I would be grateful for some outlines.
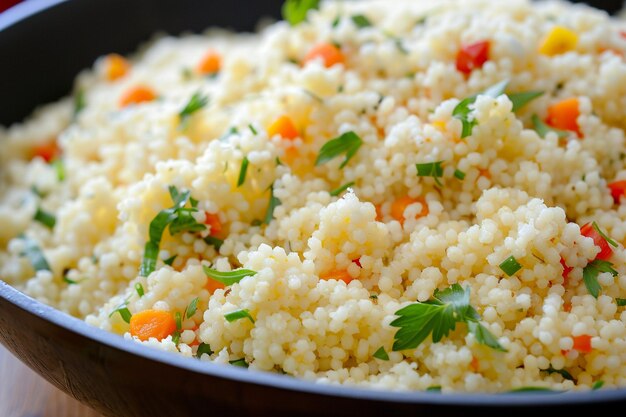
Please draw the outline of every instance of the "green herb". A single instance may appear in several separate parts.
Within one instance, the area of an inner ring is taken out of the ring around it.
[[[464,172],[458,169],[455,169],[454,173],[454,177],[460,180],[464,180],[464,179],[466,175]]]
[[[554,369],[551,365],[549,368],[540,370],[543,372],[546,372],[548,375],[555,374],[555,373],[561,375],[564,379],[572,381],[575,381],[573,377],[569,372],[564,369],[558,369],[560,370]]]
[[[239,187],[244,184],[246,176],[249,163],[247,156],[245,156],[242,161],[239,174],[237,185],[237,187]]]
[[[248,126],[251,132],[255,135],[259,134],[258,133],[257,131],[251,123]]]
[[[190,319],[195,314],[197,310],[197,306],[199,299],[200,298],[196,297],[190,303],[187,307],[185,311],[186,311],[185,318]]]
[[[66,176],[65,168],[64,163],[62,159],[55,159],[55,160],[51,162],[51,165],[53,169],[54,169],[57,176],[58,181],[61,182],[65,180]]]
[[[411,304],[395,312],[399,317],[390,323],[391,326],[399,328],[394,337],[393,351],[397,351],[415,348],[432,334],[433,344],[438,342],[456,328],[456,323],[463,322],[468,323],[468,330],[473,333],[478,342],[500,351],[505,351],[492,334],[483,326],[478,323],[480,317],[476,311],[470,304],[470,290],[469,286],[464,289],[458,284],[454,284],[443,291],[436,290],[433,298],[425,302],[419,302]]]
[[[443,172],[442,161],[436,161],[438,162],[422,163],[416,164],[417,176],[422,177],[433,177],[437,185],[442,186],[442,184],[439,179],[439,178],[443,176]]]
[[[351,187],[356,183],[352,182],[349,182],[329,192],[331,193],[328,193],[332,196],[338,196],[350,187]]]
[[[626,299],[622,298],[617,298],[615,299],[617,307],[626,306]]]
[[[319,0],[286,0],[282,7],[282,13],[283,19],[290,23],[293,27],[294,26],[306,20],[308,11],[312,9],[318,9],[319,5]]]
[[[542,387],[530,386],[526,386],[528,387],[522,387],[518,388],[508,391],[510,393],[534,392],[545,392],[558,393],[561,391],[555,391],[548,388]]]
[[[222,142],[223,142],[227,141],[229,137],[233,135],[238,134],[238,129],[235,127],[230,127],[218,140]]]
[[[351,16],[351,19],[354,24],[359,28],[363,28],[372,26],[372,24],[370,20],[365,16],[360,14],[356,15]]]
[[[373,293],[371,293],[369,298],[374,299],[372,300],[376,300],[378,299],[378,295]]]
[[[507,258],[499,265],[500,269],[504,272],[509,276],[512,276],[522,268],[521,264],[517,261],[515,257],[511,255]]]
[[[597,380],[599,381],[594,382],[592,386],[592,390],[597,390],[603,387],[604,383],[605,382],[601,380]]]
[[[346,154],[344,161],[341,164],[339,168],[342,169],[357,152],[363,143],[362,139],[353,131],[349,131],[329,141],[323,145],[316,160],[315,165],[318,166],[326,163],[327,162],[344,153]]]
[[[49,264],[46,259],[43,252],[36,241],[27,237],[22,234],[21,238],[24,242],[24,250],[21,255],[28,258],[35,271],[40,271],[44,270],[51,271]]]
[[[193,78],[193,71],[188,67],[182,67],[181,70],[181,76],[183,79],[184,80],[189,80]]]
[[[179,333],[182,329],[182,316],[179,311],[175,313],[175,318],[176,328]]]
[[[399,52],[400,52],[404,55],[408,55],[409,54],[409,50],[405,47],[403,42],[402,39],[398,38],[394,38],[394,43]],[[412,78],[412,75],[411,77],[408,78]]]
[[[178,255],[174,255],[164,260],[164,263],[169,266],[172,266]]]
[[[589,263],[583,270],[583,280],[588,291],[594,298],[598,298],[601,288],[597,278],[600,272],[607,272],[612,274],[613,276],[617,276],[618,272],[614,269],[612,263],[604,260],[596,259]]]
[[[276,207],[282,204],[282,202],[278,198],[274,196],[274,185],[273,182],[270,188],[270,197],[267,210],[264,219],[264,223],[268,225],[271,221],[272,220],[274,215],[274,211]]]
[[[128,297],[120,304],[109,314],[109,318],[113,316],[115,313],[119,313],[121,317],[126,323],[130,323],[130,320],[132,316],[132,314],[127,307],[127,305],[129,301]]]
[[[73,280],[69,278],[68,278],[66,274],[64,274],[62,278],[64,282],[69,283],[67,284],[73,285],[78,284],[78,281]]]
[[[196,357],[200,358],[203,354],[211,355],[214,353],[211,348],[209,344],[204,343],[200,343],[198,346],[196,353]]]
[[[40,208],[38,208],[35,214],[34,219],[36,221],[37,221],[50,229],[53,229],[56,223],[56,219],[55,216],[45,211]]]
[[[373,354],[374,358],[375,358],[386,361],[390,360],[389,359],[388,353],[385,350],[383,346],[382,346]]]
[[[440,385],[434,385],[429,387],[425,390],[428,392],[441,392],[442,388]]]
[[[143,297],[145,293],[144,290],[144,289],[141,283],[136,283],[134,287],[139,297]]]
[[[215,250],[219,251],[224,242],[223,240],[210,235],[202,239],[209,245],[214,246]]]
[[[80,89],[78,89],[74,97],[73,104],[73,117],[76,118],[81,111],[86,107],[86,102],[84,90]]]
[[[542,91],[526,91],[528,92],[512,93],[506,94],[509,98],[513,105],[512,112],[516,112],[527,104],[531,101],[543,95],[545,93]]]
[[[462,122],[462,131],[461,138],[464,138],[472,134],[473,127],[477,125],[477,121],[473,118],[469,118],[473,110],[469,107],[474,104],[479,95],[486,95],[494,98],[504,93],[509,80],[505,80],[489,88],[481,93],[473,95],[459,102],[451,114]]]
[[[194,93],[185,106],[179,113],[181,127],[185,128],[187,126],[189,118],[191,115],[207,105],[208,101],[209,101],[208,96],[203,95],[199,92]]]
[[[546,124],[540,119],[538,115],[534,114],[532,117],[533,128],[541,138],[545,138],[545,137],[549,132],[553,132],[560,138],[567,137],[570,132],[566,131],[553,128]]]
[[[331,26],[332,28],[336,28],[339,24],[341,20],[341,18],[340,16],[336,16],[334,20],[332,21]]]
[[[593,222],[592,223],[592,227],[600,234],[602,238],[604,238],[607,242],[608,243],[614,247],[617,247],[618,245],[615,241],[610,238],[607,234],[603,232],[595,221]]]
[[[216,280],[220,282],[226,286],[229,286],[239,282],[244,278],[248,276],[253,276],[257,274],[257,272],[252,270],[244,269],[240,269],[232,271],[226,272],[221,272],[210,268],[206,266],[203,266],[204,273],[209,277]]]
[[[229,362],[231,365],[236,366],[247,368],[249,367],[248,363],[246,362],[245,358],[243,358],[239,359],[230,361]]]
[[[180,331],[175,331],[172,336],[172,341],[177,347],[179,343],[181,335]]]
[[[281,166],[283,165],[279,158],[277,156],[275,159],[275,165],[277,166]]]
[[[253,323],[255,323],[255,321],[251,315],[248,309],[241,309],[226,314],[224,315],[225,319],[229,322],[233,322],[242,319],[246,318],[248,319]]]

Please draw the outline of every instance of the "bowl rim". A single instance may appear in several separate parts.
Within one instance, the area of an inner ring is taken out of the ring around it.
[[[251,370],[204,361],[144,346],[107,331],[91,326],[86,322],[40,302],[21,292],[0,279],[0,298],[32,315],[60,328],[109,347],[142,358],[183,369],[187,371],[250,384],[261,385],[277,389],[315,394],[329,398],[333,397],[395,403],[458,406],[505,407],[516,406],[556,406],[564,403],[575,404],[609,402],[626,400],[626,388],[608,389],[593,391],[575,391],[559,393],[548,392],[488,393],[442,393],[423,391],[403,391],[343,385],[318,383],[300,378],[268,372]],[[0,36],[6,29],[69,0],[39,0],[22,2],[0,14]]]

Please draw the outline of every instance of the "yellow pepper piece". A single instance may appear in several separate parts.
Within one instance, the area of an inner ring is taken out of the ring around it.
[[[560,26],[555,26],[544,38],[539,48],[539,52],[544,55],[553,56],[565,53],[574,50],[578,41],[578,37],[575,32],[567,28]]]

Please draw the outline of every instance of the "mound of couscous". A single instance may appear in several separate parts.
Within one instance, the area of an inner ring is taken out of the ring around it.
[[[0,130],[0,278],[35,298],[132,341],[206,361],[282,373],[319,382],[354,384],[388,389],[498,392],[533,387],[563,390],[626,386],[626,138],[626,24],[593,9],[558,2],[384,0],[356,2],[323,2],[318,9],[298,10],[315,2],[288,2],[286,20],[267,26],[257,34],[236,34],[214,30],[203,36],[162,37],[130,58],[109,54],[77,77],[74,96],[44,107],[24,123]]]

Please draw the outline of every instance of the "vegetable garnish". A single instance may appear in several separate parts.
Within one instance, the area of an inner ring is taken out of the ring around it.
[[[255,135],[259,134],[258,133],[258,132],[255,128],[251,122],[248,126],[251,132]]]
[[[206,226],[197,222],[191,214],[199,210],[193,207],[189,208],[183,208],[190,199],[190,192],[186,191],[181,193],[173,186],[169,186],[169,191],[174,204],[171,208],[160,211],[150,224],[149,231],[150,240],[145,244],[144,255],[140,270],[141,276],[147,276],[155,270],[161,239],[166,227],[169,227],[170,234],[181,233],[187,231],[195,232],[205,230]]]
[[[477,312],[470,304],[470,287],[463,288],[458,284],[454,284],[443,291],[436,290],[433,297],[429,301],[413,303],[395,312],[399,317],[390,323],[391,326],[399,328],[394,337],[393,351],[397,351],[415,348],[431,334],[433,343],[438,342],[456,328],[456,323],[463,322],[468,325],[468,330],[473,333],[477,341],[499,351],[506,351],[498,342],[494,335],[486,328],[479,323],[480,317]]]
[[[604,383],[604,381],[600,380],[593,382],[591,389],[593,390],[597,390],[603,387]]]
[[[153,101],[158,96],[151,88],[146,86],[138,85],[139,86],[134,86],[123,92],[120,98],[119,103],[119,107],[122,108],[134,104],[136,105],[141,103]]]
[[[222,142],[223,142],[227,141],[230,136],[234,135],[239,133],[237,128],[235,127],[230,127],[218,140]]]
[[[189,319],[195,314],[197,310],[197,306],[199,299],[198,297],[195,297],[189,304],[186,308],[183,316]]]
[[[213,236],[209,235],[203,239],[206,244],[214,247],[216,251],[219,251],[224,242],[224,240],[217,238]]]
[[[611,245],[617,246],[616,242],[610,239],[606,234],[601,231],[597,225],[594,225],[595,221],[594,223],[588,223],[582,226],[580,229],[581,234],[586,237],[593,239],[594,243],[600,250],[595,259],[608,260],[613,255],[613,251],[610,246]]]
[[[353,131],[349,131],[329,141],[323,145],[316,160],[315,165],[318,166],[324,164],[338,156],[345,153],[345,158],[339,168],[342,169],[357,152],[363,143],[362,139]]]
[[[232,271],[227,272],[223,272],[212,269],[206,266],[203,266],[204,273],[209,277],[227,286],[240,282],[244,278],[248,276],[254,276],[258,272],[247,269],[240,269]]]
[[[237,187],[239,187],[244,184],[246,177],[248,167],[249,163],[247,156],[245,156],[242,161],[241,165],[238,179],[237,183]]]
[[[155,338],[160,341],[173,334],[176,330],[176,322],[170,313],[165,311],[150,309],[133,314],[130,320],[130,326],[129,330],[131,335],[136,337],[143,341],[147,341],[151,338]]]
[[[141,283],[136,283],[134,287],[137,293],[140,298],[144,296],[145,292],[143,287]]]
[[[580,353],[590,353],[593,349],[591,344],[592,336],[587,334],[581,334],[583,335],[574,336],[572,337],[573,341],[573,349],[578,351]]]
[[[454,177],[460,180],[464,180],[464,179],[466,175],[464,172],[458,169],[455,169],[454,173]]]
[[[599,228],[598,224],[594,221],[593,220],[592,225],[592,226],[605,241],[614,247],[618,246],[617,242],[616,242],[612,239],[604,232]]]
[[[278,135],[285,139],[293,140],[300,136],[300,134],[292,119],[286,115],[281,115],[267,128],[269,138]]]
[[[21,238],[24,242],[24,250],[22,253],[22,255],[28,258],[35,271],[40,271],[44,270],[51,271],[49,264],[46,259],[42,250],[36,241],[23,235],[22,234]]]
[[[462,45],[457,54],[456,59],[456,67],[458,71],[468,76],[474,69],[480,69],[489,58],[490,41],[480,41],[470,44]]]
[[[532,117],[533,128],[541,138],[545,138],[545,137],[549,132],[553,132],[560,138],[567,137],[570,133],[566,131],[553,128],[548,125],[541,120],[538,115],[534,114]]]
[[[549,376],[550,375],[555,373],[561,375],[564,379],[572,381],[576,381],[573,377],[569,372],[564,369],[556,369],[551,366],[549,368],[545,369],[541,369],[542,372],[546,372]]]
[[[333,196],[338,196],[349,188],[353,186],[356,183],[352,181],[352,182],[347,183],[329,192],[330,195]]]
[[[86,107],[86,102],[84,90],[80,89],[78,89],[74,97],[73,104],[73,117],[76,118],[81,111]]]
[[[236,360],[229,361],[230,364],[234,366],[240,366],[238,367],[248,368],[249,366],[244,357],[240,359],[236,359]]]
[[[79,283],[79,281],[76,281],[71,279],[67,277],[67,274],[64,274],[62,278],[64,282],[65,282],[70,285],[74,285]]]
[[[172,266],[178,255],[174,255],[164,260],[164,264],[169,265],[167,266]]]
[[[199,358],[204,354],[211,355],[214,353],[211,348],[209,344],[205,343],[200,343],[198,346],[196,353],[196,357]]]
[[[282,7],[282,13],[283,19],[290,23],[293,27],[294,26],[306,20],[308,11],[312,9],[318,9],[319,5],[319,0],[286,0]]]
[[[303,60],[303,63],[307,63],[315,60],[320,59],[325,67],[329,68],[336,64],[344,63],[345,57],[338,45],[331,43],[327,43],[323,42],[315,45],[308,51]]]
[[[619,273],[614,269],[612,263],[601,259],[595,259],[588,264],[583,270],[583,280],[588,291],[594,298],[598,298],[601,288],[597,278],[600,273],[608,272],[615,276]]]
[[[515,93],[506,94],[509,98],[513,105],[512,112],[515,112],[522,108],[531,101],[543,95],[545,93],[542,91],[529,91],[525,92]]]
[[[373,358],[374,357],[381,360],[388,361],[389,359],[388,353],[385,350],[383,346],[382,346],[373,354]]]
[[[359,14],[351,16],[352,23],[353,22],[358,28],[362,28],[372,26],[372,23],[366,16]]]
[[[626,306],[626,299],[622,298],[616,298],[615,300],[617,307]]]
[[[274,211],[276,207],[282,204],[280,199],[274,196],[274,185],[273,182],[270,188],[270,197],[267,210],[264,218],[264,222],[267,226],[272,220],[274,215]]]
[[[440,385],[432,385],[434,386],[430,386],[425,390],[428,392],[441,392],[442,388]]]
[[[462,128],[461,139],[471,135],[473,127],[477,125],[477,121],[472,117],[470,120],[470,114],[473,110],[469,106],[474,104],[478,95],[486,95],[495,98],[503,94],[509,81],[505,80],[490,87],[483,92],[466,98],[457,104],[453,111],[452,116],[458,119],[462,122]]]
[[[578,98],[568,98],[570,99],[565,99],[553,104],[548,107],[548,112],[546,121],[548,125],[558,129],[566,130],[575,132],[579,138],[583,136],[577,121],[580,114]]]
[[[207,105],[209,100],[208,96],[204,95],[199,92],[194,93],[185,106],[179,113],[180,122],[180,126],[184,129],[188,124],[190,116]]]
[[[578,42],[578,36],[574,31],[562,26],[555,26],[546,34],[539,47],[539,53],[549,56],[553,56],[565,53],[575,49]]]
[[[422,177],[434,177],[435,183],[439,186],[443,186],[439,179],[443,176],[443,172],[442,161],[435,161],[437,162],[423,163],[416,164],[417,176]]]
[[[607,184],[607,186],[610,190],[613,198],[616,205],[620,204],[621,197],[626,195],[626,180],[620,180]]]
[[[229,322],[233,322],[242,319],[246,318],[248,319],[253,323],[255,323],[255,321],[251,315],[248,309],[242,309],[227,313],[224,315],[225,319]]]
[[[66,177],[65,166],[63,160],[59,158],[58,158],[51,162],[51,165],[54,169],[56,173],[58,181],[60,182],[64,181]]]
[[[511,255],[502,262],[499,266],[502,271],[506,273],[509,277],[513,275],[517,272],[522,268],[521,264],[517,261],[515,257]]]
[[[34,219],[36,221],[37,221],[50,229],[53,229],[56,223],[56,219],[54,215],[45,211],[40,208],[38,208],[35,214]]]
[[[108,317],[112,317],[115,313],[119,313],[121,317],[126,323],[130,323],[131,317],[132,319],[132,314],[128,308],[127,307],[130,298],[127,298],[113,310],[111,312]]]

